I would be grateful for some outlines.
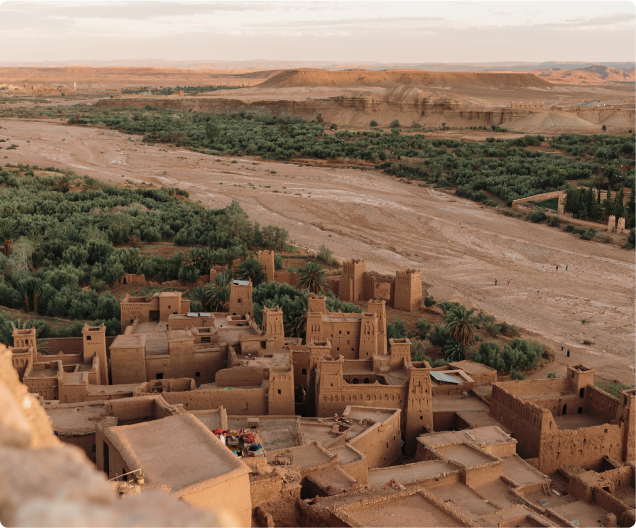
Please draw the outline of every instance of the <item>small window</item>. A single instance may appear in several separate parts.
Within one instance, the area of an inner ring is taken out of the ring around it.
[[[171,306],[168,306],[168,309],[171,309]]]
[[[240,304],[242,301],[242,299],[240,298],[238,298],[237,302]]]
[[[583,409],[584,408],[580,407],[578,409],[578,414],[582,414],[583,413]]]
[[[200,377],[200,372],[196,372],[195,375],[195,377]]]
[[[281,392],[281,389],[278,389],[278,393],[280,396]]]
[[[423,418],[424,417],[420,416],[420,420],[423,420]]]
[[[159,380],[163,379],[163,373],[156,373],[156,379]]]
[[[95,443],[92,447],[92,453],[95,454],[96,452],[96,447]]]
[[[347,331],[347,335],[351,334],[350,333],[350,331]]]
[[[604,433],[607,433],[608,431],[608,429],[604,429]]]
[[[337,347],[337,351],[339,351],[339,347]]]
[[[91,341],[91,337],[89,334],[87,337],[86,335],[86,340],[89,341]]]
[[[579,396],[580,398],[584,398],[584,393],[585,389],[583,388],[581,388],[579,392]]]
[[[307,373],[307,371],[304,367],[301,372],[302,372],[302,375],[306,375]]]
[[[340,329],[339,334],[342,334],[342,331]]]

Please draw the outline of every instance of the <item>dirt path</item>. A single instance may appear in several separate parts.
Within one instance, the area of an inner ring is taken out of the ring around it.
[[[367,269],[388,273],[407,267],[421,269],[430,293],[439,300],[459,298],[559,345],[563,341],[572,351],[571,362],[583,362],[595,368],[601,377],[634,383],[634,285],[635,273],[634,252],[594,242],[584,241],[558,230],[509,218],[469,201],[448,196],[430,189],[404,184],[379,172],[311,167],[241,158],[231,159],[196,154],[183,149],[141,145],[141,138],[106,130],[69,126],[49,121],[9,120],[0,120],[1,136],[20,146],[16,151],[0,151],[6,161],[72,168],[79,174],[117,182],[128,180],[175,186],[188,190],[192,198],[213,207],[223,207],[235,198],[260,225],[274,224],[287,228],[294,243],[315,250],[324,242],[340,259],[357,258],[367,260]],[[565,372],[565,358],[559,357],[558,375]],[[584,340],[591,340],[594,345],[582,345]]]

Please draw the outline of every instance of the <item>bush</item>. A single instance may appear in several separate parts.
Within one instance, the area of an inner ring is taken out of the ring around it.
[[[333,257],[331,252],[323,243],[319,248],[317,253],[316,258],[321,261],[328,265],[333,265],[337,263],[337,259]]]
[[[335,130],[339,129],[338,128],[338,125],[336,123],[332,123],[330,126],[330,129]]]
[[[393,128],[400,128],[400,124],[399,120],[396,119],[390,123],[390,127]]]
[[[370,126],[375,127],[377,127],[377,122],[374,120],[373,120],[370,122]]]
[[[529,217],[530,221],[534,223],[537,223],[545,221],[547,217],[544,211],[534,211]]]
[[[435,305],[437,303],[436,302],[433,296],[426,296],[424,300],[424,306],[428,308],[429,308]]]
[[[417,331],[420,338],[420,339],[425,340],[433,325],[432,324],[427,322],[426,319],[420,319],[416,324]]]
[[[564,231],[569,232],[573,232],[575,228],[576,227],[572,224],[569,224],[565,227]]]
[[[392,323],[388,323],[386,332],[387,334],[387,339],[399,339],[404,338],[407,332],[406,326],[403,321],[399,319],[395,319]]]
[[[450,340],[450,334],[446,326],[435,322],[433,330],[429,335],[429,342],[434,346],[438,346],[443,348]]]
[[[274,257],[274,262],[275,270],[282,270],[283,268],[283,259],[281,255],[277,254]]]
[[[545,352],[544,346],[538,343],[515,338],[502,349],[496,342],[483,342],[480,346],[478,351],[473,354],[472,360],[476,362],[484,364],[493,368],[500,372],[509,371],[507,372],[526,370],[535,367],[543,357]]]
[[[513,324],[509,324],[505,322],[500,323],[499,327],[502,334],[507,337],[520,337],[520,333],[517,327]]]
[[[547,224],[552,227],[560,227],[560,221],[558,217],[556,216],[550,216],[548,220]]]
[[[410,351],[411,357],[411,361],[420,362],[425,360],[425,347],[423,342],[419,340],[416,340],[411,343]]]
[[[512,380],[525,380],[526,377],[525,374],[524,374],[518,370],[512,370],[510,376]]]
[[[547,377],[550,379],[556,379],[557,377],[556,372],[551,372],[547,374]]]
[[[456,306],[460,306],[460,303],[451,301],[444,301],[439,305],[444,315],[452,308]]]

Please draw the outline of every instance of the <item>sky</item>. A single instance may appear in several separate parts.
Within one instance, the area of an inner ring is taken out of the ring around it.
[[[3,61],[28,62],[82,60],[147,59],[184,60],[267,60],[413,63],[424,62],[573,61],[634,61],[636,52],[635,21],[636,8],[634,2],[592,1],[409,2],[388,1],[378,2],[356,1],[319,2],[308,1],[282,2],[212,2],[94,1],[72,2],[47,1],[35,2],[13,0],[0,3],[0,48]]]

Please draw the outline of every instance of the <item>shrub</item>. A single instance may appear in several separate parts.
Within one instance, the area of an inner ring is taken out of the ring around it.
[[[450,339],[450,334],[446,326],[435,322],[433,330],[429,335],[429,342],[434,346],[444,347]]]
[[[575,228],[576,227],[572,224],[569,224],[565,227],[564,231],[569,232],[573,232]]]
[[[558,217],[556,216],[550,216],[547,223],[548,223],[549,226],[554,227],[560,227],[560,221]]]
[[[591,229],[586,230],[582,233],[581,234],[581,239],[585,240],[589,240],[595,235],[595,231],[593,228],[589,228]]]
[[[520,333],[517,327],[513,324],[509,324],[505,322],[500,323],[499,327],[502,334],[507,337],[520,337]]]
[[[328,265],[333,265],[337,263],[337,260],[332,255],[331,251],[322,243],[317,252],[316,258],[321,261]]]
[[[557,377],[556,372],[551,372],[547,374],[547,377],[551,379],[556,379]]]
[[[274,262],[275,270],[282,270],[283,268],[283,259],[281,255],[277,254],[275,254],[274,258]]]
[[[400,124],[399,120],[396,119],[390,123],[390,127],[393,128],[400,128]]]
[[[417,331],[420,338],[420,339],[425,340],[433,325],[432,324],[427,322],[426,319],[420,319],[416,324]]]
[[[373,120],[370,122],[370,126],[375,127],[377,127],[377,122],[374,120]]]
[[[419,340],[416,340],[411,343],[410,351],[411,355],[411,360],[415,362],[420,362],[425,360],[425,346],[423,342]]]
[[[632,228],[629,232],[627,238],[627,243],[631,245],[633,248],[636,244],[636,240],[635,239],[636,237],[634,228]]]
[[[426,296],[424,300],[424,306],[428,308],[429,308],[435,305],[437,303],[436,302],[433,296]]]
[[[543,222],[547,217],[544,211],[534,211],[529,217],[529,218],[531,222],[536,223]]]
[[[395,319],[392,323],[388,323],[386,332],[387,334],[387,339],[400,339],[404,337],[407,332],[406,327],[403,321],[399,319]]]
[[[525,380],[526,376],[521,371],[517,370],[512,370],[510,376],[512,380]]]
[[[442,311],[445,315],[451,308],[458,306],[460,306],[460,303],[451,301],[444,301],[439,305],[442,310]]]
[[[338,128],[338,125],[336,123],[332,123],[330,126],[330,129],[335,130],[339,129]]]

